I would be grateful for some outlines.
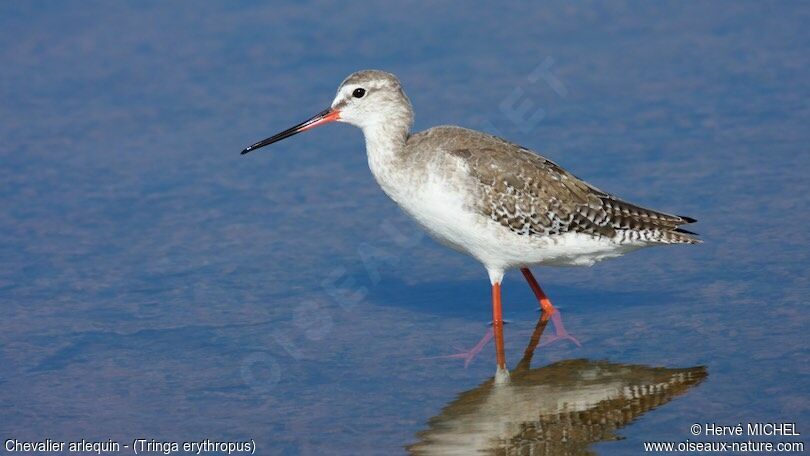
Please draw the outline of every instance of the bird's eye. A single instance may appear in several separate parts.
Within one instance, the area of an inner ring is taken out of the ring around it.
[[[365,94],[366,93],[365,89],[361,88],[358,88],[354,90],[352,95],[356,98],[362,98]]]

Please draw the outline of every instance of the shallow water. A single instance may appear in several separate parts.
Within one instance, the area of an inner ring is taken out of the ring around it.
[[[588,269],[537,269],[536,274],[583,347],[564,342],[538,348],[534,369],[573,359],[670,369],[706,366],[707,379],[614,432],[624,438],[594,443],[589,449],[601,455],[641,453],[644,440],[685,441],[694,422],[796,421],[805,434],[810,415],[808,379],[808,170],[808,7],[800,4],[554,4],[542,7],[335,5],[325,2],[268,6],[257,2],[141,5],[32,2],[0,5],[0,202],[0,437],[24,440],[61,439],[255,440],[259,454],[397,454],[418,443],[433,418],[493,376],[494,354],[491,344],[465,369],[461,360],[428,359],[474,345],[487,330],[489,285],[480,265],[429,240],[379,191],[368,172],[361,133],[348,126],[328,126],[241,158],[239,149],[323,110],[343,76],[359,68],[383,68],[399,75],[417,111],[416,129],[447,122],[498,133],[544,154],[597,186],[636,203],[697,218],[704,245],[644,250]],[[536,302],[518,274],[510,274],[504,285],[507,360],[514,367],[536,326]]]

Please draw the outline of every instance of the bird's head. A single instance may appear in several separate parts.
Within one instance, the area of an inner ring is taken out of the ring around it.
[[[342,82],[330,107],[303,122],[246,148],[241,152],[244,154],[302,132],[324,124],[336,121],[343,122],[359,127],[366,133],[373,130],[407,134],[413,122],[413,113],[411,103],[405,94],[397,77],[390,73],[377,70],[364,70],[353,73]]]

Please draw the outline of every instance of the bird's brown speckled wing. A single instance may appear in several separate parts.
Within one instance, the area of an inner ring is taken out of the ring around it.
[[[624,241],[639,240],[666,243],[691,243],[700,242],[686,231],[678,229],[678,225],[694,222],[690,218],[662,213],[625,202],[597,189],[568,172],[555,163],[524,148],[493,136],[462,128],[444,127],[441,136],[447,136],[444,148],[446,152],[464,161],[471,175],[480,182],[479,210],[485,215],[520,235],[552,236],[570,232],[575,232]]]

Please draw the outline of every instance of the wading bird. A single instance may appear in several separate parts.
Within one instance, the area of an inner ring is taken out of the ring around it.
[[[644,247],[665,244],[693,244],[701,242],[692,233],[678,227],[696,220],[648,209],[623,201],[583,181],[553,162],[527,149],[495,136],[455,126],[438,126],[419,133],[411,134],[414,111],[396,76],[383,71],[366,70],[351,74],[342,82],[330,107],[301,123],[243,149],[243,154],[330,122],[344,122],[359,127],[364,133],[370,170],[383,191],[432,236],[441,243],[472,256],[485,266],[492,286],[493,331],[495,339],[497,367],[495,380],[504,381],[509,378],[504,353],[501,284],[505,271],[519,267],[537,297],[544,315],[551,319],[559,315],[528,268],[537,265],[588,265]]]

